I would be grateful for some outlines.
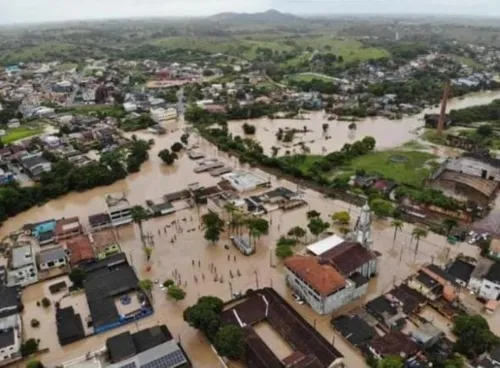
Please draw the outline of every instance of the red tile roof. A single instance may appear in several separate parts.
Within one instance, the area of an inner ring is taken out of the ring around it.
[[[387,356],[399,356],[403,353],[407,358],[413,355],[418,351],[418,347],[416,343],[407,335],[399,331],[392,331],[383,336],[377,337],[368,344],[378,353],[384,357]]]
[[[285,266],[301,278],[321,295],[326,296],[346,286],[346,281],[342,275],[330,265],[321,265],[316,257],[309,256],[295,255],[285,260]]]
[[[356,242],[344,242],[329,250],[322,254],[319,259],[321,264],[329,263],[345,276],[347,277],[357,270],[359,268],[371,260],[375,259],[376,257],[375,253]]]
[[[66,242],[66,248],[70,250],[70,262],[73,266],[79,263],[79,262],[86,261],[94,259],[94,253],[92,245],[88,236],[86,235],[79,235]]]

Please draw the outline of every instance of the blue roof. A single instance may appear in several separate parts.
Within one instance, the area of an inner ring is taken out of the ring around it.
[[[42,222],[35,225],[33,229],[33,233],[35,237],[39,236],[40,234],[48,232],[53,231],[55,230],[56,222],[55,220],[47,220],[49,221]]]

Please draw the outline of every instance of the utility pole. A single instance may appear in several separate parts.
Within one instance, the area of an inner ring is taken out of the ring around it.
[[[257,270],[254,271],[256,283],[256,288],[259,289],[259,282]]]
[[[271,277],[270,279],[270,285],[272,289],[273,287],[273,281]]]
[[[434,255],[432,255],[431,258],[431,264],[434,264]]]
[[[335,334],[333,334],[332,339],[332,346],[334,346],[335,340]]]

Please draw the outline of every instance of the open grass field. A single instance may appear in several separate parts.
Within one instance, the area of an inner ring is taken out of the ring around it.
[[[364,170],[370,174],[380,174],[387,178],[392,179],[398,182],[413,185],[418,187],[422,185],[423,181],[429,174],[430,169],[425,166],[427,162],[437,157],[429,153],[417,151],[395,150],[389,150],[387,151],[381,151],[373,152],[363,156],[358,157],[351,161],[349,165],[344,168],[343,173],[354,172],[357,170]],[[407,160],[403,162],[392,162],[391,159],[395,157]]]
[[[366,47],[360,42],[353,39],[337,38],[326,36],[319,36],[317,37],[305,37],[297,38],[295,41],[298,46],[302,48],[312,47],[313,49],[325,52],[330,52],[338,56],[341,55],[346,63],[354,61],[362,61],[372,59],[379,59],[385,57],[390,57],[390,53],[385,49],[370,47]]]
[[[40,134],[44,131],[43,127],[30,127],[20,126],[22,127],[11,129],[6,129],[6,135],[1,138],[2,143],[7,144],[12,143],[21,139]]]
[[[331,52],[337,55],[342,55],[344,62],[360,61],[372,59],[376,59],[390,56],[389,52],[383,49],[370,47],[365,47],[359,41],[351,39],[342,39],[326,36],[308,36],[296,38],[274,38],[264,37],[260,40],[255,37],[251,39],[234,37],[202,37],[177,36],[153,40],[147,43],[160,47],[175,49],[178,48],[183,49],[204,51],[210,53],[225,53],[251,60],[255,59],[259,47],[264,48],[268,48],[276,52],[291,51],[303,52],[309,47],[322,52]],[[288,60],[284,65],[295,65],[310,58],[310,53],[299,54],[296,58]]]
[[[287,80],[302,81],[310,81],[314,79],[318,79],[327,82],[334,80],[335,78],[331,77],[327,75],[317,73],[305,72],[307,73],[302,73],[290,75],[286,77]]]

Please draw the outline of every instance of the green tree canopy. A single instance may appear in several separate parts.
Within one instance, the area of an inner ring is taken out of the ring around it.
[[[474,359],[483,353],[490,350],[499,343],[499,338],[491,332],[487,321],[482,316],[478,315],[469,316],[467,315],[461,315],[454,320],[453,333],[457,336],[457,340],[454,346],[454,350],[470,359]]]
[[[308,227],[310,232],[317,237],[329,228],[329,224],[318,217],[314,217],[309,220]]]
[[[304,237],[306,234],[306,230],[303,228],[299,226],[295,226],[288,231],[287,235],[295,237],[296,239]]]
[[[172,165],[178,158],[177,154],[175,152],[171,152],[167,149],[163,149],[158,153],[158,157],[166,164],[168,165]]]
[[[280,259],[285,259],[293,255],[293,253],[292,246],[291,246],[287,244],[278,244],[275,249],[275,255]]]
[[[175,142],[171,147],[172,152],[176,152],[174,153],[180,152],[183,148],[183,147],[182,143],[178,142]]]
[[[82,288],[83,286],[83,282],[85,278],[85,272],[83,269],[79,268],[74,268],[70,271],[69,276],[69,278],[75,287]]]
[[[394,356],[390,356],[380,360],[377,365],[377,368],[402,368],[405,366],[401,357]]]
[[[240,327],[235,325],[227,325],[220,328],[216,335],[215,342],[215,347],[219,354],[228,358],[238,360],[243,358],[245,350],[245,344],[244,340],[245,334],[244,330]]]
[[[370,202],[370,207],[374,214],[380,217],[389,217],[393,215],[394,211],[394,209],[392,203],[386,200],[378,198],[374,199]]]
[[[175,285],[170,285],[168,288],[167,292],[167,296],[172,299],[178,301],[185,299],[186,293],[183,289],[180,288]]]
[[[333,214],[332,213],[332,218],[333,222],[334,222],[341,225],[345,225],[349,224],[350,220],[351,220],[350,217],[349,213],[346,211],[341,211]]]
[[[219,298],[208,296],[206,296],[199,299],[195,305],[189,307],[184,311],[183,316],[184,320],[192,327],[201,330],[206,335],[209,340],[213,342],[220,327],[221,323],[219,315],[223,307],[223,303]]]

